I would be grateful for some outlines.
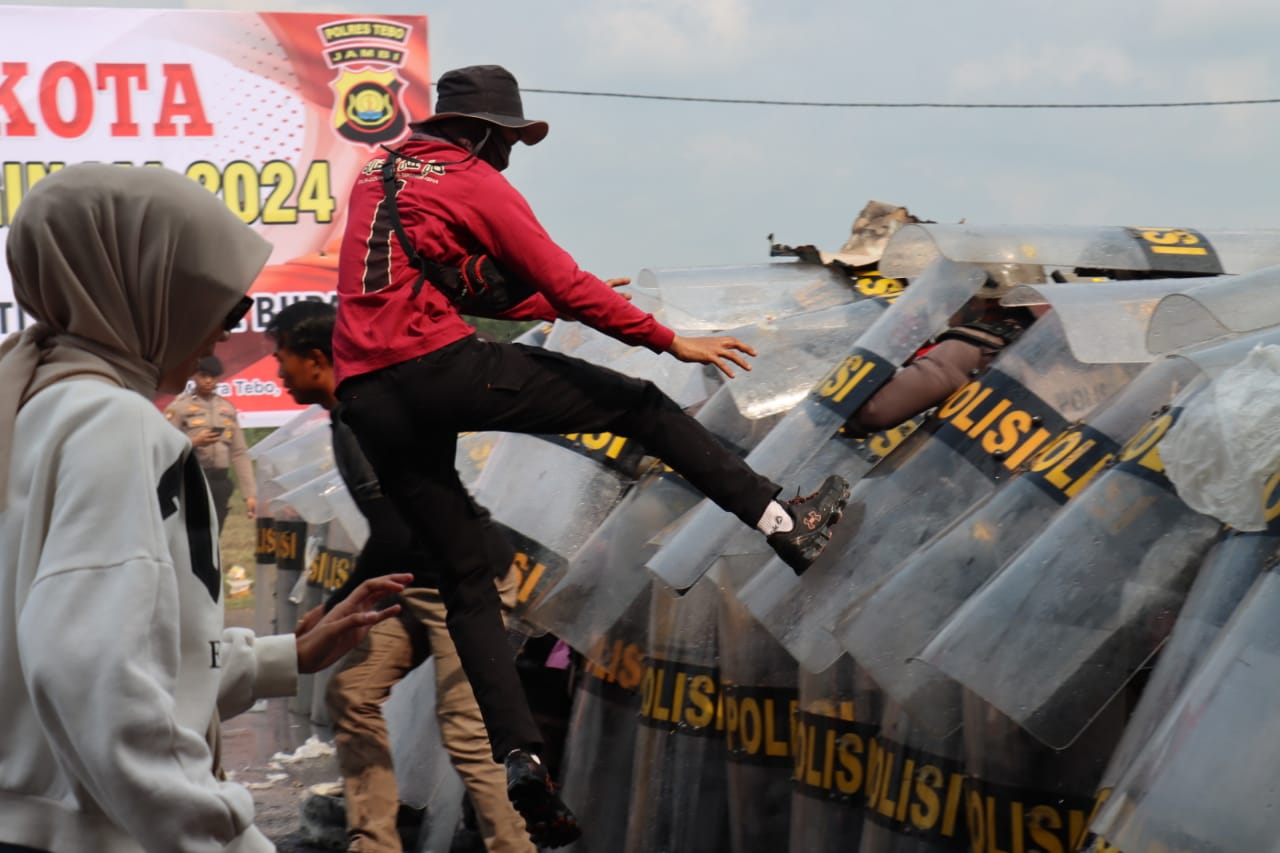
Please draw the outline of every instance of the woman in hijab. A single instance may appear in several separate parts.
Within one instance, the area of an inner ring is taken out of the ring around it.
[[[215,778],[207,732],[260,697],[293,693],[298,672],[322,669],[355,645],[373,623],[394,614],[396,608],[377,611],[374,603],[399,590],[408,575],[368,583],[306,636],[256,637],[241,629],[223,630],[222,583],[209,493],[189,443],[149,401],[157,391],[174,392],[248,308],[247,291],[270,248],[215,197],[182,175],[163,169],[86,164],[68,167],[41,181],[26,197],[11,224],[6,252],[18,303],[38,322],[0,344],[0,696],[0,850],[79,851],[255,851],[276,849],[253,825],[253,800],[244,788]]]

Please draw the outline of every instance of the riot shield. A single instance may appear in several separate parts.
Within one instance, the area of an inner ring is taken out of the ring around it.
[[[329,426],[329,417],[327,411],[318,405],[311,405],[272,432],[248,450],[249,457],[261,466],[265,460],[275,457],[277,449],[309,432]]]
[[[1070,426],[1031,459],[1009,484],[976,505],[896,567],[872,593],[845,613],[836,631],[842,646],[868,670],[893,702],[900,702],[917,723],[941,737],[961,725],[959,695],[939,672],[912,659],[962,603],[1047,524],[1055,512],[1108,465],[1124,442],[1146,422],[1152,411],[1168,404],[1200,371],[1186,359],[1163,359],[1153,364],[1083,422]]]
[[[573,560],[563,579],[529,612],[528,620],[555,633],[576,649],[585,649],[642,591],[647,594],[649,580],[643,563],[658,548],[653,537],[671,527],[697,503],[701,496],[675,472],[652,468],[591,536]],[[866,301],[735,332],[762,352],[770,352],[770,358],[716,391],[694,417],[727,446],[742,454],[754,449],[777,421],[777,414],[794,403],[794,395],[808,390],[825,369],[824,355],[847,348],[846,329],[858,322],[859,314],[883,310]]]
[[[320,583],[312,578],[314,562],[326,539],[329,524],[334,518],[333,505],[322,496],[337,475],[332,469],[332,456],[277,475],[270,483],[285,491],[266,504],[275,520],[277,543],[277,604],[285,609],[280,611],[279,618],[291,613],[293,621],[280,623],[283,631],[291,630],[299,617],[323,602],[324,592]],[[299,674],[296,692],[288,699],[289,711],[309,716],[313,705],[315,674]],[[286,532],[280,532],[283,524],[289,525]],[[282,552],[288,555],[282,560]]]
[[[865,761],[866,772],[864,816],[859,853],[940,853],[967,849],[965,841],[969,816],[964,794],[963,744],[957,733],[940,739],[922,731],[900,707],[886,701],[882,715],[879,735],[869,745]]]
[[[1120,770],[1119,780],[1091,826],[1099,838],[1094,850],[1133,853],[1217,853],[1221,851],[1275,850],[1280,831],[1280,772],[1267,751],[1280,724],[1274,710],[1280,697],[1280,582],[1273,567],[1258,579],[1197,670],[1131,764]]]
[[[874,322],[891,302],[886,299],[865,299],[849,304],[775,321],[770,320],[734,329],[730,333],[754,348],[761,356],[750,371],[741,372],[725,385],[743,416],[750,419],[758,419],[779,414],[792,408],[803,400],[812,388],[848,350],[849,342]]]
[[[323,541],[319,543],[315,554],[309,559],[307,569],[308,605],[313,606],[323,603],[332,593],[344,585],[354,569],[359,546],[351,537],[346,528],[337,518],[335,510],[334,520],[325,525]],[[324,694],[335,669],[331,666],[313,675],[311,681],[310,718],[314,724],[324,726],[332,725]],[[334,491],[330,494],[340,494],[350,500],[344,489]]]
[[[982,270],[941,260],[932,265],[899,296],[861,335],[854,336],[857,343],[746,459],[754,470],[785,485],[798,474],[845,422],[927,340],[944,330],[951,316],[970,299],[987,278]],[[688,589],[724,551],[729,540],[742,527],[738,520],[706,500],[683,527],[645,565],[667,585],[678,591]],[[855,480],[871,466],[852,464],[845,478]]]
[[[1148,362],[1153,358],[1148,343],[1152,314],[1166,296],[1191,288],[1198,279],[1175,278],[1141,281],[1107,282],[1104,287],[1096,283],[1057,283],[1047,286],[1023,285],[1015,288],[1000,300],[1006,306],[1050,305],[1062,324],[1074,358],[1086,363],[1117,362]]]
[[[704,333],[754,324],[763,316],[774,319],[826,309],[852,301],[862,295],[844,274],[820,264],[785,261],[751,265],[691,268],[642,269],[636,277],[631,288],[638,293],[651,296],[662,305],[665,320],[672,325],[695,332]]]
[[[1196,672],[1226,624],[1268,564],[1274,562],[1280,543],[1280,523],[1274,521],[1269,531],[1258,533],[1228,532],[1213,548],[1201,569],[1174,626],[1173,630],[1143,688],[1140,702],[1132,715],[1099,783],[1097,799],[1099,804],[1105,801],[1124,773],[1139,760],[1139,756],[1170,709],[1177,704],[1179,696]]]
[[[877,738],[882,711],[880,696],[871,680],[846,656],[821,674],[799,672],[799,694],[792,735],[792,792],[789,849],[792,853],[839,853],[858,849],[864,822],[867,778],[866,756]]]
[[[608,433],[576,433],[565,435],[507,434],[495,445],[474,487],[476,500],[489,510],[517,551],[517,565],[521,574],[515,615],[520,621],[565,574],[569,561],[638,477],[646,451],[634,440]],[[648,351],[630,347],[592,331],[588,337],[569,324],[557,324],[546,347],[560,352],[568,346],[576,357],[590,356],[610,367],[620,367],[619,361],[630,360],[626,372],[654,382],[665,391],[684,390],[673,398],[688,406],[691,387],[705,394],[701,366],[687,364]],[[690,387],[691,377],[699,380]]]
[[[275,479],[280,473],[291,470],[306,461],[332,455],[327,412],[318,406],[312,406],[256,444],[248,453],[254,459],[259,509],[256,520],[254,630],[258,633],[266,634],[292,630],[294,622],[279,623],[276,611],[288,604],[278,600],[277,591],[280,585],[276,567],[275,527],[271,504],[285,490]],[[287,586],[282,593],[286,596],[291,588]]]
[[[1151,318],[1147,343],[1152,352],[1164,352],[1228,334],[1250,332],[1280,323],[1280,310],[1275,301],[1276,286],[1280,281],[1280,267],[1270,267],[1244,275],[1208,279],[1195,286],[1167,296],[1158,303]]]
[[[632,779],[632,794],[625,849],[627,853],[650,853],[657,850],[724,850],[728,841],[726,763],[723,705],[717,647],[717,616],[719,592],[713,585],[704,584],[677,600],[667,591],[655,587],[650,612],[649,650],[641,680],[640,725],[637,730]]]
[[[1116,466],[1100,474],[980,590],[963,604],[924,649],[920,658],[978,694],[1050,747],[1066,748],[1159,647],[1169,631],[1196,571],[1221,526],[1213,519],[1193,512],[1179,499],[1166,478],[1156,445],[1181,412],[1182,405],[1209,384],[1202,376],[1181,394],[1169,410],[1161,410],[1122,447]]]
[[[971,850],[1048,850],[1077,851],[1084,842],[1094,807],[1094,790],[1107,761],[1119,739],[1138,692],[1137,688],[1116,697],[1069,749],[1060,751],[1049,748],[1029,735],[1014,722],[971,693],[964,694],[965,783],[968,839]]]
[[[1135,365],[1084,365],[1071,356],[1058,320],[1052,313],[1035,323],[1011,346],[1003,350],[987,373],[971,381],[938,407],[934,415],[852,490],[849,505],[858,522],[836,528],[836,536],[825,552],[800,578],[779,559],[773,559],[742,593],[744,604],[806,668],[818,672],[831,664],[842,650],[833,637],[838,621],[876,587],[895,566],[975,503],[1006,484],[1014,472],[1066,427],[1120,390],[1137,371]]]
[[[568,850],[580,853],[602,850],[623,850],[626,839],[632,791],[633,768],[649,621],[650,594],[636,596],[628,610],[585,650],[568,728],[561,775],[563,800],[581,817],[582,839]]]
[[[1238,274],[1280,264],[1280,231],[1270,229],[1197,231],[1189,228],[1092,226],[1004,226],[929,224],[911,224],[904,226],[891,238],[879,265],[883,274],[910,278],[940,257],[956,262],[1035,264],[1054,267],[1202,275]]]
[[[680,476],[659,466],[653,466],[590,536],[571,561],[563,578],[528,612],[527,620],[553,633],[584,654],[640,596],[648,597],[651,578],[643,569],[644,559],[655,551],[654,537],[683,517],[701,496]],[[771,417],[752,421],[741,416],[727,387],[719,389],[697,413],[696,419],[728,446],[743,452],[756,445],[777,420]]]
[[[758,625],[733,594],[720,595],[719,631],[720,661],[723,689],[724,729],[728,758],[728,810],[732,853],[770,853],[786,849],[789,842],[792,757],[795,751],[793,720],[798,698],[796,662]],[[758,558],[729,558],[719,562],[704,584],[715,578],[730,588],[737,582],[736,573],[750,577],[758,568]]]

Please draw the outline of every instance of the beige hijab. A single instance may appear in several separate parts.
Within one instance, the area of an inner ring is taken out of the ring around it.
[[[4,505],[18,409],[39,391],[72,376],[93,375],[151,398],[162,375],[180,365],[215,329],[245,293],[270,254],[270,246],[228,210],[220,200],[185,176],[163,168],[86,164],[67,167],[40,181],[24,198],[12,222],[7,243],[7,259],[17,303],[38,322],[0,343],[0,511]]]

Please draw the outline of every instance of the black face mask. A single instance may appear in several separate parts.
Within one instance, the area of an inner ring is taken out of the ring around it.
[[[491,128],[486,128],[484,135],[472,150],[472,155],[485,162],[498,171],[504,171],[508,166],[513,143],[507,141],[504,137],[494,135]]]

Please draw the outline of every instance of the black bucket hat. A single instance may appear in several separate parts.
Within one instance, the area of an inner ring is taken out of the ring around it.
[[[512,74],[503,67],[495,65],[479,65],[446,71],[436,82],[437,95],[434,115],[414,124],[415,129],[426,129],[434,121],[450,118],[465,117],[478,119],[497,126],[518,131],[520,140],[528,145],[536,144],[546,137],[550,127],[545,121],[531,120],[524,117],[518,83]]]

